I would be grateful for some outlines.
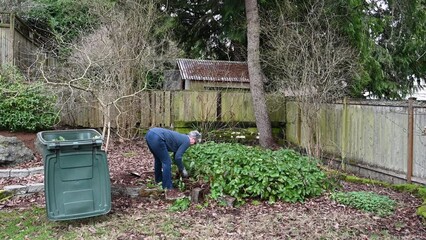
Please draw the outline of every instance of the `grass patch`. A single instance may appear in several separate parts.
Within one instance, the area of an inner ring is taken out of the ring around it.
[[[35,207],[28,210],[18,210],[8,211],[2,210],[0,217],[0,222],[3,222],[0,226],[0,239],[39,239],[43,240],[46,239],[50,239],[54,237],[54,225],[48,221],[45,211],[46,210],[42,208]]]
[[[160,200],[147,203],[142,206],[133,208],[125,212],[108,214],[103,216],[77,220],[61,221],[48,221],[44,208],[33,208],[22,210],[2,210],[0,217],[0,239],[58,239],[65,240],[83,239],[87,240],[96,239],[245,239],[256,239],[260,236],[266,239],[287,238],[292,239],[350,239],[362,236],[368,239],[394,239],[383,227],[373,229],[366,227],[370,224],[376,226],[375,220],[363,215],[356,216],[333,209],[325,212],[313,207],[310,211],[300,211],[286,204],[281,207],[266,207],[260,202],[255,202],[251,205],[239,209],[237,214],[233,211],[228,212],[229,208],[222,208],[217,205],[198,207],[202,205],[190,206],[189,211],[168,211],[173,203],[162,205]],[[281,209],[286,209],[285,214]],[[398,223],[403,227],[403,223]]]

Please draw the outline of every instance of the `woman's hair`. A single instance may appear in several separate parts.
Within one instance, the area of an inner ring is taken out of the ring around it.
[[[201,133],[195,130],[188,133],[189,137],[194,138],[196,139],[196,143],[200,143],[202,138],[201,137]]]

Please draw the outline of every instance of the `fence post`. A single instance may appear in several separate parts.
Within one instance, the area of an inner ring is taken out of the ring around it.
[[[298,103],[297,105],[298,107],[297,111],[298,109],[297,116],[297,126],[296,124],[297,130],[297,134],[298,144],[300,148],[302,145],[302,115],[301,117],[302,113],[301,107],[300,107]]]
[[[413,135],[414,111],[413,104],[416,99],[417,98],[411,97],[408,100],[408,135],[408,142],[407,147],[408,145],[407,153],[408,151],[407,166],[407,183],[411,183],[412,174],[413,170]]]
[[[10,30],[10,35],[11,51],[9,56],[10,62],[11,65],[15,66],[15,30],[15,15],[14,13],[10,13],[10,26],[9,24]]]
[[[342,161],[341,162],[341,166],[342,170],[346,171],[346,154],[347,148],[346,150],[347,138],[347,130],[348,122],[347,124],[348,119],[347,114],[347,97],[344,97],[343,102],[343,113],[342,130],[341,153],[341,157]]]

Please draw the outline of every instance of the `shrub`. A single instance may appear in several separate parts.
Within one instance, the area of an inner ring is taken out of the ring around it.
[[[393,214],[396,205],[395,201],[386,196],[379,195],[375,193],[371,192],[360,191],[358,192],[340,192],[332,193],[331,199],[343,204],[357,209],[362,210],[376,214],[380,216],[385,216]]]
[[[317,166],[317,161],[307,157],[302,156],[293,150],[284,149],[277,151],[266,150],[255,147],[250,147],[235,143],[218,143],[208,142],[208,143],[192,146],[185,154],[185,162],[193,175],[210,183],[211,197],[215,199],[222,196],[227,195],[234,197],[239,201],[243,202],[245,198],[260,198],[272,202],[279,200],[290,202],[304,201],[306,198],[320,195],[326,186],[325,180],[326,176]]]
[[[58,118],[58,114],[55,110],[56,97],[40,84],[26,82],[22,76],[16,68],[6,67],[2,67],[0,74],[0,129],[6,129],[14,131],[34,131],[42,129],[51,128],[55,123]]]

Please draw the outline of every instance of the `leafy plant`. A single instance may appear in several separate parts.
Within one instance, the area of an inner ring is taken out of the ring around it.
[[[182,178],[181,176],[179,179],[175,181],[175,183],[177,186],[177,187],[180,191],[184,191],[185,189],[185,183]]]
[[[183,199],[178,199],[169,207],[169,211],[174,211],[172,212],[180,211],[184,211],[188,209],[190,205],[190,201],[189,198],[181,198]]]
[[[217,199],[222,196],[227,195],[234,197],[240,202],[243,202],[245,198],[259,198],[273,202],[280,200],[291,202],[303,201],[307,198],[320,195],[326,186],[326,175],[317,166],[317,160],[303,156],[292,150],[284,149],[277,151],[266,150],[255,147],[250,147],[235,143],[219,143],[209,142],[204,144],[196,145],[188,150],[185,155],[187,164],[190,165],[186,168],[193,172],[193,176],[210,183],[211,197]]]
[[[386,196],[379,195],[375,193],[371,192],[360,191],[358,192],[336,192],[331,195],[331,199],[348,206],[376,214],[380,216],[387,216],[393,214],[394,210],[396,206],[396,202],[388,197]]]
[[[155,188],[160,189],[162,189],[161,181],[160,183],[154,183],[156,182],[152,179],[148,179],[148,181],[146,183],[146,187],[152,189],[154,188],[155,190]]]
[[[56,96],[53,94],[41,84],[37,83],[29,83],[25,81],[21,73],[16,68],[6,67],[2,67],[0,74],[0,99],[3,99],[0,102],[0,129],[9,129],[13,131],[23,130],[32,131],[43,129],[50,128],[55,124],[58,119],[58,114],[55,108],[56,100]]]
[[[60,136],[57,138],[52,139],[52,141],[65,141],[66,139],[64,137]]]

